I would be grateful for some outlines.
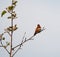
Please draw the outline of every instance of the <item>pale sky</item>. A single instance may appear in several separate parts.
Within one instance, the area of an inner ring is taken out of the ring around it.
[[[21,50],[19,50],[19,52],[13,57],[60,57],[60,0],[18,0],[18,1],[17,5],[15,9],[18,17],[18,19],[14,20],[14,24],[17,24],[18,25],[18,29],[15,33],[14,31],[14,36],[15,34],[13,41],[14,45],[13,43],[14,46],[20,42],[23,36],[24,32],[26,32],[26,37],[28,38],[33,35],[36,25],[39,24],[43,27],[45,26],[46,30],[39,34],[34,37],[35,39],[32,41],[28,41],[30,42],[25,43]],[[4,28],[8,27],[10,24],[10,19],[9,21],[6,17],[9,15],[7,13],[6,15],[1,18],[0,16],[0,32],[1,34],[4,30]],[[0,0],[0,13],[1,15],[1,11],[5,9],[5,8],[11,4],[11,2],[12,1],[8,0],[3,1],[5,0]],[[9,57],[9,56],[6,51],[2,48],[0,48],[0,57]],[[7,38],[7,35],[6,36]]]

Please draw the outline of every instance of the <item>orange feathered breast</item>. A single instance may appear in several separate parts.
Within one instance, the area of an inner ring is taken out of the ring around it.
[[[38,24],[35,30],[34,36],[35,35],[41,31],[41,26]]]

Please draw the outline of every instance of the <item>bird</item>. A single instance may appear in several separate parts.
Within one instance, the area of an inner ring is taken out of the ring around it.
[[[6,29],[9,31],[15,31],[17,29],[17,25],[13,25],[15,26],[11,26]]]
[[[41,28],[40,24],[37,24],[37,27],[36,27],[34,35],[36,35],[36,34],[41,32]]]

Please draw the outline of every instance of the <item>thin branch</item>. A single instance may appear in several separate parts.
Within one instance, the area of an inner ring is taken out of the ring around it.
[[[22,44],[20,44],[13,48],[13,49],[19,46],[19,47],[12,56],[13,57],[19,50],[20,48],[21,50],[21,46],[26,42],[30,40],[32,40],[32,38],[36,35],[31,36],[29,39],[27,39],[22,42],[20,43]]]
[[[11,34],[11,42],[10,45],[11,43],[10,48],[10,57],[12,57],[12,45],[13,33],[13,17],[11,13],[12,18],[11,19],[11,25],[12,29]],[[13,1],[15,0],[12,0],[12,4],[10,5],[13,5]],[[13,13],[13,8],[11,12]]]
[[[11,49],[14,49],[18,47],[18,46],[22,46],[23,44],[29,40],[32,40],[32,37],[34,37],[34,35],[32,36],[28,39],[27,39],[16,46]]]
[[[10,55],[10,52],[5,48],[5,49]]]
[[[32,35],[34,36],[29,37],[31,38],[25,39],[23,42],[24,36],[23,37],[22,42],[18,45],[12,48],[13,49],[17,48],[18,47],[19,47],[12,56],[13,57],[19,50],[19,48],[20,50],[24,43],[25,43],[30,40],[33,40],[33,37],[37,35]],[[43,32],[41,31],[46,30],[44,28],[40,31]]]
[[[26,39],[23,41],[24,38],[23,38],[21,43],[11,49],[14,49],[22,45],[29,40],[34,40],[32,39],[35,35],[31,36],[30,38]],[[45,30],[44,26],[40,33]]]
[[[20,49],[22,48],[20,47],[19,47],[12,56],[13,57],[19,50]]]
[[[1,41],[1,46],[2,44],[1,48],[2,46],[10,55],[10,53],[3,45]]]
[[[11,35],[7,29],[6,28],[4,33],[8,33],[11,38]]]
[[[23,41],[25,37],[26,31],[24,34],[21,42],[23,42]]]

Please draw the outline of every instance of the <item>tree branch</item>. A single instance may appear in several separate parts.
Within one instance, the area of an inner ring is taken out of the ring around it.
[[[4,33],[8,33],[11,38],[11,35],[7,29],[6,28]]]
[[[36,35],[31,36],[29,39],[27,39],[25,38],[24,42],[22,38],[22,42],[16,46],[11,49],[14,49],[20,46],[20,47],[26,42],[29,40],[33,40],[31,39]]]
[[[18,45],[12,48],[13,50],[18,47],[19,47],[12,56],[13,57],[19,50],[20,48],[21,50],[21,46],[22,47],[24,43],[28,42],[29,40],[33,40],[33,37],[37,35],[35,35],[31,36],[31,37],[27,39],[25,37],[25,40],[23,40],[24,38],[24,36],[23,36],[22,42]],[[44,29],[45,30],[44,26],[43,29],[42,28],[41,33]]]
[[[10,55],[10,53],[7,48],[6,49],[2,43],[1,41],[1,45],[3,46],[0,46],[1,47],[3,47]]]
[[[29,39],[27,39],[22,42],[20,42],[22,43],[18,45],[11,49],[16,49],[14,48],[19,47],[12,56],[13,57],[19,50],[20,48],[21,50],[21,45],[22,47],[24,43],[30,40],[32,40],[32,38],[36,35],[31,36]]]
[[[19,50],[20,49],[22,48],[20,47],[19,47],[12,56],[13,57]]]
[[[34,35],[32,36],[31,37],[27,39],[25,37],[25,41],[24,39],[23,41],[24,37],[23,35],[22,42],[21,43],[11,49],[14,49],[22,45],[26,42],[30,40],[34,40],[32,38],[37,35]],[[45,30],[44,26],[40,33]]]

